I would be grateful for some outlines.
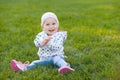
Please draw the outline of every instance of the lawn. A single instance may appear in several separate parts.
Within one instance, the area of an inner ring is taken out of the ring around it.
[[[118,0],[0,0],[0,80],[120,80],[120,1]],[[10,65],[10,60],[14,59],[19,60],[23,62],[27,61],[27,60],[31,62],[32,61],[38,59],[37,53],[38,49],[35,46],[33,40],[34,42],[35,37],[41,30],[40,22],[42,13],[49,11],[56,13],[59,19],[60,24],[59,29],[62,30],[66,30],[68,33],[68,37],[65,43],[64,47],[65,55],[69,58],[66,58],[66,61],[70,63],[71,67],[75,69],[75,73],[66,74],[62,75],[57,72],[57,68],[53,66],[38,67],[34,69],[24,72],[15,72],[11,70]]]

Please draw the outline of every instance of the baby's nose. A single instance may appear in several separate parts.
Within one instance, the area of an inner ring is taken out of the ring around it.
[[[53,29],[55,27],[52,25],[49,27]]]

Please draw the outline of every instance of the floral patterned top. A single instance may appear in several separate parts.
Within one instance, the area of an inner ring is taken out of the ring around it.
[[[37,53],[40,58],[44,58],[56,55],[59,55],[64,56],[64,50],[63,52],[64,48],[63,46],[65,39],[66,41],[67,36],[67,32],[65,31],[59,31],[54,34],[50,37],[53,37],[51,39],[45,46],[41,47],[40,46],[44,38],[47,37],[47,34],[43,31],[39,33],[38,34],[35,39],[34,42],[37,48],[38,47],[39,48],[38,53]]]

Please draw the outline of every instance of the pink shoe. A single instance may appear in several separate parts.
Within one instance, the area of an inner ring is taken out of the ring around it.
[[[27,61],[23,64],[17,64],[17,68],[18,66],[19,70],[24,71],[28,70],[27,69],[28,64],[29,66],[29,61]]]
[[[60,67],[58,70],[58,72],[62,74],[71,72],[76,71],[68,66],[62,66],[64,67]]]
[[[22,64],[22,62],[19,62],[15,60],[11,60],[10,65],[13,71],[19,71],[20,70],[17,66],[17,64]]]

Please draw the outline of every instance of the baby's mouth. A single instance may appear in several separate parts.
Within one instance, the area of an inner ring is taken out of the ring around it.
[[[53,32],[55,30],[49,30],[49,32]]]

